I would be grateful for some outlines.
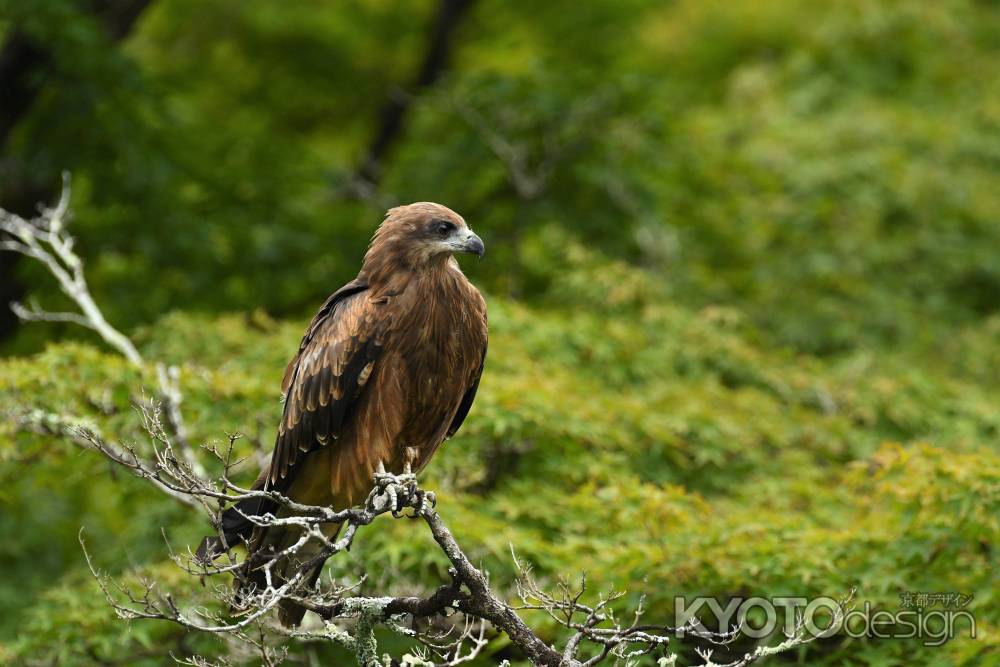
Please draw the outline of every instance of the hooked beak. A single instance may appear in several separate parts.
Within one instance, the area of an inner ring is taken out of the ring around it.
[[[485,251],[485,248],[483,242],[479,236],[472,232],[470,230],[461,247],[462,251],[482,257]]]

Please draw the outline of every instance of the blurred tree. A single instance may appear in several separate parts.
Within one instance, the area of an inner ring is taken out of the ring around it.
[[[412,0],[391,6],[365,1],[332,8],[322,3],[160,1],[151,7],[122,52],[95,47],[75,20],[54,20],[69,0],[11,5],[44,38],[63,69],[59,86],[40,96],[8,141],[8,157],[34,179],[52,183],[64,167],[77,174],[80,235],[87,243],[95,287],[111,295],[110,310],[118,322],[145,323],[171,307],[217,310],[261,307],[273,314],[299,313],[345,279],[386,206],[404,201],[440,199],[463,213],[490,237],[490,259],[469,270],[492,291],[550,303],[566,264],[555,239],[578,238],[608,257],[638,265],[692,306],[725,301],[743,308],[775,339],[802,349],[835,353],[869,340],[932,339],[946,334],[924,323],[942,318],[973,322],[994,312],[1000,281],[993,255],[1000,244],[994,218],[999,205],[992,183],[1000,86],[989,75],[997,10],[960,0],[926,6],[918,3],[818,2],[807,11],[794,3],[596,1],[570,12],[526,2]]]
[[[406,115],[413,103],[415,97],[437,82],[448,66],[454,47],[454,35],[463,16],[473,4],[475,0],[439,0],[437,10],[428,30],[422,59],[415,77],[409,88],[396,88],[392,90],[380,113],[380,120],[362,161],[349,186],[354,193],[362,198],[371,196],[373,188],[377,188],[386,156],[393,143],[397,141],[404,125]]]
[[[118,45],[87,0],[0,0],[0,34],[5,43],[20,33],[44,45],[45,77],[24,79],[34,98],[4,139],[0,189],[41,188],[22,205],[31,208],[68,168],[74,175],[77,237],[92,286],[112,322],[137,340],[142,355],[179,364],[192,443],[225,437],[220,428],[247,430],[243,454],[256,458],[272,436],[281,371],[299,340],[306,311],[353,275],[369,236],[389,203],[438,199],[464,214],[487,241],[487,257],[463,267],[489,295],[492,351],[468,431],[444,448],[423,483],[440,493],[449,523],[504,588],[512,583],[508,546],[513,541],[544,577],[587,569],[596,588],[648,589],[651,613],[670,611],[673,595],[824,594],[860,585],[859,596],[893,610],[902,590],[973,592],[981,637],[933,649],[912,641],[831,640],[799,657],[810,665],[993,664],[996,658],[1000,415],[1000,187],[1000,5],[978,0],[673,0],[595,0],[574,4],[528,1],[155,0]],[[99,561],[124,574],[147,569],[174,585],[162,556],[161,525],[181,544],[195,543],[205,528],[139,485],[3,417],[32,410],[81,415],[126,440],[142,435],[129,404],[158,379],[52,325],[24,329],[1,349],[34,353],[0,359],[0,664],[170,663],[165,653],[217,655],[226,647],[154,626],[118,627],[86,575],[75,535],[86,524]],[[351,554],[381,566],[365,582],[369,593],[404,577],[424,592],[448,575],[425,543],[391,521]],[[44,306],[61,310],[59,288],[23,262],[15,275]],[[364,199],[345,195],[377,143],[378,184]],[[379,141],[400,86],[408,92],[393,141]],[[305,646],[296,659],[339,664],[336,652]],[[488,661],[519,657],[508,646],[494,645]],[[438,43],[447,67],[423,67]],[[336,573],[343,582],[359,574],[352,560]],[[0,115],[15,113],[4,83]]]
[[[53,176],[35,174],[26,169],[17,158],[6,155],[5,149],[11,134],[46,86],[61,85],[60,63],[45,39],[46,28],[39,29],[38,16],[29,11],[9,7],[6,1],[2,8],[10,23],[0,53],[0,89],[2,96],[0,107],[0,206],[21,215],[30,215],[39,202],[49,200],[56,191]],[[59,20],[78,21],[83,31],[90,31],[91,48],[100,45],[103,38],[109,47],[127,36],[151,0],[88,0],[87,2],[65,5],[70,12],[76,10],[78,15],[62,15]],[[13,254],[0,253],[0,305],[23,298],[26,286],[16,276],[17,259]],[[18,324],[9,308],[0,306],[0,341],[10,336]]]

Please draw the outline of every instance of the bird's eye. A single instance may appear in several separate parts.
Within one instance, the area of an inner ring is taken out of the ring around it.
[[[450,234],[455,229],[455,225],[451,222],[439,220],[435,222],[434,228],[440,236],[446,236]]]

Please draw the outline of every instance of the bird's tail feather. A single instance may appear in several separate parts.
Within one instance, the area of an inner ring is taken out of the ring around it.
[[[293,628],[299,625],[307,609],[301,605],[293,601],[285,599],[279,602],[278,617],[280,622],[284,627]],[[313,568],[302,586],[312,589],[316,584],[322,571],[323,563],[320,563]]]
[[[274,559],[272,554],[277,554],[291,546],[302,536],[296,528],[275,526],[261,528],[245,517],[279,512],[275,502],[262,498],[250,498],[239,501],[222,513],[219,535],[205,537],[196,551],[197,558],[208,564],[229,549],[241,544],[246,544],[249,551],[243,576],[237,579],[238,592],[248,594],[253,590],[262,590],[267,586],[264,564]],[[280,586],[295,574],[299,567],[313,559],[322,550],[322,543],[312,540],[298,549],[296,554],[279,557],[278,561],[270,565],[272,586]],[[307,609],[290,600],[283,600],[278,604],[279,620],[287,627],[296,627],[301,621]],[[301,589],[313,588],[319,578],[324,562],[320,562],[311,568],[301,584]],[[328,539],[334,540],[340,529],[340,524],[327,524],[322,530]],[[266,475],[262,475],[252,488],[262,488],[266,483]]]
[[[229,549],[240,544],[248,542],[253,534],[256,527],[246,516],[259,516],[275,510],[274,503],[262,498],[249,498],[237,502],[222,513],[220,529],[221,535],[208,536],[203,539],[196,552],[196,556],[202,561],[208,563]]]
[[[244,580],[257,591],[267,586],[264,565],[270,559],[269,554],[279,553],[293,545],[300,539],[301,533],[293,528],[270,527],[261,539],[247,563]],[[276,587],[281,586],[296,574],[301,567],[315,559],[323,550],[323,544],[316,540],[311,540],[299,548],[296,553],[278,557],[278,560],[270,565],[271,584]],[[278,606],[279,621],[286,627],[296,627],[301,622],[306,609],[296,602],[289,600],[282,600]],[[304,593],[315,586],[321,573],[325,559],[312,565],[296,589]],[[330,524],[324,527],[323,531],[328,540],[334,540],[340,529],[340,524]]]

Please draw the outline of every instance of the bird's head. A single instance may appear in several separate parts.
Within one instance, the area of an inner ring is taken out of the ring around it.
[[[365,265],[391,261],[417,270],[444,265],[454,253],[470,253],[481,257],[484,252],[484,243],[468,226],[462,217],[447,207],[432,202],[420,202],[390,209],[374,236],[365,259]]]

